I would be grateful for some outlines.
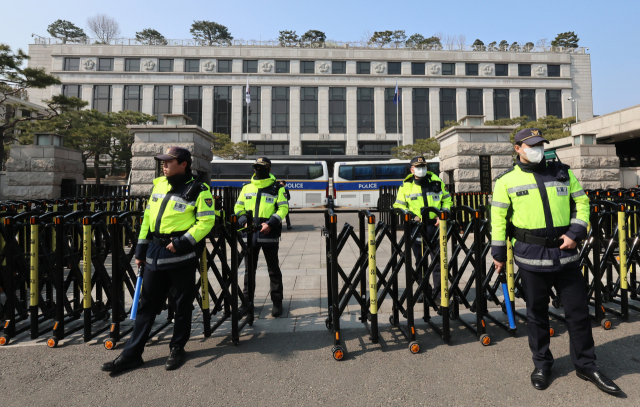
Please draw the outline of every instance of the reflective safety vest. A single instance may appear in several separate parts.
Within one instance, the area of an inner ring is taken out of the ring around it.
[[[444,182],[432,172],[428,171],[426,176],[424,185],[418,185],[413,174],[409,174],[404,180],[403,184],[399,189],[393,207],[409,211],[420,217],[422,207],[432,207],[436,209],[450,209],[452,202],[450,194],[447,191]],[[430,212],[430,219],[435,219],[436,214]]]
[[[269,174],[271,178],[258,180],[252,177],[251,182],[244,186],[234,207],[235,214],[240,218],[246,215],[247,211],[252,211],[253,217],[253,223],[258,226],[265,222],[270,226],[271,230],[268,234],[264,234],[257,231],[253,234],[254,243],[258,246],[274,246],[278,244],[281,231],[281,222],[285,218],[289,211],[289,205],[285,195],[285,188],[280,186],[273,175]],[[245,222],[239,219],[240,223]]]
[[[157,266],[163,263],[174,265],[182,261],[196,257],[195,247],[213,228],[215,221],[214,203],[209,187],[205,184],[205,190],[201,191],[195,201],[189,201],[181,197],[183,191],[190,183],[195,182],[193,178],[174,192],[166,177],[162,176],[153,180],[154,185],[151,196],[146,207],[136,250],[136,258],[142,258],[142,252],[147,253],[147,246],[153,242],[153,237],[165,239],[180,238],[174,245],[179,253],[175,254],[165,249],[160,257],[168,257],[165,261],[147,256],[147,262]]]
[[[518,161],[518,165],[499,176],[495,185],[491,207],[492,243],[492,256],[498,261],[506,261],[506,239],[510,238],[513,246],[515,263],[523,269],[533,271],[558,271],[570,266],[577,267],[579,260],[578,250],[559,250],[557,239],[563,234],[575,241],[580,241],[586,236],[589,219],[589,201],[581,186],[568,166],[557,162],[549,163],[540,170],[531,170],[535,166]]]

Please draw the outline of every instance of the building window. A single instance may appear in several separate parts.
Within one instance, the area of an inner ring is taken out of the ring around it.
[[[483,89],[467,89],[467,115],[483,115]]]
[[[529,64],[518,64],[518,76],[524,77],[529,76],[531,76],[531,65]]]
[[[560,65],[547,65],[547,69],[548,77],[560,77]]]
[[[290,119],[289,120],[290,108],[290,87],[272,87],[272,133],[289,133]]]
[[[102,113],[106,113],[111,111],[111,86],[107,85],[96,85],[93,89],[93,109],[97,110]]]
[[[301,116],[300,119],[301,133],[318,133],[318,87],[302,87],[300,92],[301,96],[300,109]]]
[[[442,63],[442,75],[455,75],[455,63]]]
[[[347,133],[346,116],[346,88],[329,88],[329,133]]]
[[[187,124],[192,125],[202,126],[202,87],[198,86],[184,86],[184,114],[190,117],[190,119]]]
[[[332,74],[346,74],[346,62],[344,61],[333,61],[332,64]]]
[[[520,89],[520,116],[527,116],[530,121],[535,121],[536,119],[535,91],[536,90],[530,89]]]
[[[135,72],[139,72],[140,70],[140,66],[141,60],[139,59],[125,59],[125,71]]]
[[[265,144],[257,143],[253,143],[256,149],[255,155],[260,156],[286,155],[289,155],[289,144],[284,144],[280,143],[276,144],[272,143]]]
[[[174,60],[172,59],[159,59],[158,64],[158,71],[161,72],[173,72],[174,64]]]
[[[357,131],[359,133],[375,133],[374,120],[374,88],[357,88]]]
[[[200,60],[198,59],[186,59],[185,62],[184,68],[184,72],[199,72],[200,70]]]
[[[495,89],[494,92],[494,116],[495,120],[502,119],[510,119],[509,89]]]
[[[370,74],[370,62],[357,62],[356,67],[356,74]]]
[[[260,133],[261,129],[260,125],[261,115],[261,88],[257,86],[249,86],[250,94],[250,102],[248,110],[248,130],[247,127],[247,109],[246,98],[244,98],[243,107],[243,133]],[[246,96],[246,86],[243,85],[242,94]]]
[[[495,64],[495,76],[508,76],[508,64]]]
[[[345,155],[345,147],[344,143],[335,143],[331,144],[317,143],[311,143],[311,144],[302,142],[302,155]]]
[[[125,85],[124,88],[124,110],[127,110],[135,112],[140,112],[142,103],[142,86],[137,86]]]
[[[114,61],[113,58],[99,58],[98,61],[98,71],[113,71],[113,65]]]
[[[275,72],[278,73],[290,73],[290,61],[276,61],[275,64]]]
[[[366,143],[362,142],[358,144],[358,155],[392,155],[391,149],[397,146],[397,143]],[[402,165],[404,171],[404,165]],[[405,173],[403,177],[407,175]]]
[[[231,122],[232,102],[231,87],[224,86],[220,87],[216,86],[214,89],[213,133],[220,133],[230,135],[231,133]]]
[[[562,113],[562,105],[561,90],[546,90],[546,100],[547,116],[554,116],[560,119],[563,118]]]
[[[244,60],[243,63],[243,73],[257,73],[258,60]]]
[[[65,58],[64,61],[64,65],[63,69],[66,71],[79,71],[80,62],[80,58]]]
[[[170,114],[172,111],[172,86],[156,86],[154,90],[154,108],[153,113],[157,118],[157,124],[164,124],[163,114]]]
[[[398,134],[402,133],[402,101],[401,97],[402,93],[402,89],[398,87],[398,91],[400,99],[397,105],[394,102],[395,88],[385,88],[385,129],[386,133]]]
[[[468,76],[478,76],[479,72],[479,68],[477,63],[465,63],[465,75]]]
[[[232,60],[219,60],[217,61],[218,65],[218,73],[228,73],[232,72]]]
[[[421,139],[426,139],[430,137],[430,127],[429,104],[429,88],[414,88],[412,93],[413,101],[413,128],[414,140]]]
[[[411,65],[411,74],[414,75],[425,75],[425,63],[418,63],[412,62]]]
[[[447,122],[454,122],[457,120],[456,103],[456,89],[448,88],[440,88],[440,128],[445,127]]]
[[[314,74],[315,72],[315,61],[301,61],[300,64],[300,73],[305,74]]]
[[[388,62],[387,67],[388,75],[401,75],[401,62]]]
[[[81,85],[63,85],[62,92],[63,95],[67,97],[71,97],[82,98],[81,87]]]

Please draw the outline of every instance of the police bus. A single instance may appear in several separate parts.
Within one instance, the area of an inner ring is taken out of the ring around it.
[[[308,208],[325,206],[327,202],[329,182],[328,170],[326,161],[310,161],[272,160],[271,172],[278,181],[285,180],[291,196],[289,203],[289,208]],[[254,160],[212,160],[211,165],[211,187],[217,187],[226,186],[241,187],[250,181],[253,171]]]
[[[336,207],[380,207],[381,202],[386,202],[384,197],[379,196],[379,186],[400,186],[405,177],[410,173],[410,160],[401,160],[393,159],[388,161],[366,161],[338,162],[334,164],[333,181],[333,192]],[[439,157],[427,161],[428,170],[439,175]]]

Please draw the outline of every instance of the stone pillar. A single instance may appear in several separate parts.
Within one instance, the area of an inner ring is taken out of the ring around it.
[[[386,134],[385,111],[385,88],[379,87],[374,87],[374,134]],[[395,131],[392,132],[395,133]]]
[[[320,86],[322,87],[318,87],[318,134],[329,134],[329,87],[325,86]]]
[[[346,155],[357,155],[358,150],[357,111],[357,87],[347,87],[346,114],[347,127],[346,150]],[[349,64],[348,60],[347,64]]]
[[[203,98],[202,103],[202,128],[207,131],[213,131],[213,85],[204,85],[202,95]]]
[[[123,92],[124,90],[124,85],[118,84],[112,86],[112,107],[111,112],[119,112],[123,110],[124,98]]]
[[[173,85],[173,96],[172,107],[171,114],[183,114],[184,110],[184,85]]]
[[[463,88],[456,88],[456,104],[457,116],[456,120],[458,121],[462,119],[463,117],[467,116],[467,90]],[[464,63],[463,68],[464,70]]]
[[[153,114],[154,94],[154,85],[143,85],[142,90],[142,112],[148,114]]]
[[[261,134],[272,134],[272,125],[271,121],[272,117],[272,86],[261,86]]]
[[[91,110],[92,108],[93,96],[93,85],[91,84],[82,84],[81,88],[82,96],[82,100],[90,103],[86,107],[82,108],[86,110]]]
[[[206,173],[201,180],[208,183],[210,181],[211,161],[213,157],[211,150],[212,135],[201,127],[196,125],[168,125],[163,124],[159,125],[138,125],[126,126],[134,133],[134,142],[132,148],[132,169],[130,194],[135,195],[149,195],[153,187],[153,180],[156,176],[157,163],[154,157],[163,153],[172,146],[178,146],[189,150],[192,155],[192,170]],[[181,123],[186,123],[184,116]],[[182,115],[170,115],[174,117]]]
[[[520,117],[520,90],[518,89],[509,89],[509,102],[511,113],[511,119],[515,118]]]
[[[401,122],[402,126],[401,131],[403,134],[404,139],[403,141],[403,145],[408,145],[414,143],[413,132],[413,107],[412,88],[400,88],[399,91],[401,94],[401,103],[402,107],[401,112]]]
[[[429,107],[430,115],[429,113],[430,127],[430,137],[434,138],[441,127],[440,124],[440,88],[429,88]]]
[[[620,179],[619,158],[617,157],[615,145],[577,145],[568,147],[557,149],[556,154],[561,161],[570,166],[573,173],[584,189],[613,189],[620,188]]]
[[[490,187],[492,191],[496,179],[500,174],[513,165],[513,160],[511,156],[513,150],[513,146],[510,141],[510,134],[517,126],[455,126],[439,134],[435,139],[440,143],[441,147],[439,154],[440,162],[441,177],[446,184],[454,184],[454,192],[481,192],[481,155],[486,160],[483,164],[485,173],[491,180]],[[454,179],[449,179],[451,174]]]
[[[243,121],[244,97],[242,93],[243,86],[242,85],[238,86],[232,86],[232,95],[231,138],[231,142],[239,142],[243,141],[242,138],[243,126],[242,121]]]
[[[483,112],[485,117],[484,121],[491,121],[495,119],[494,108],[493,98],[494,94],[494,89],[483,89]]]
[[[536,112],[537,118],[535,119],[539,119],[547,116],[546,101],[546,89],[535,89],[535,94]]]
[[[6,164],[6,186],[3,191],[4,199],[11,200],[40,199],[55,199],[61,197],[61,185],[64,180],[71,180],[77,184],[82,184],[84,168],[82,160],[82,152],[74,149],[49,145],[12,145],[9,159]]]
[[[290,124],[290,154],[293,155],[302,155],[300,128],[300,86],[292,86],[290,89],[290,118],[289,116]]]

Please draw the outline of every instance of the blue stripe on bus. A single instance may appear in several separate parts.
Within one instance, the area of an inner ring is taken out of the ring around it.
[[[290,190],[326,190],[328,185],[328,181],[302,181],[288,180],[286,186]],[[241,187],[249,182],[248,180],[213,180],[209,183],[211,187],[221,187],[226,186],[237,187]]]
[[[334,183],[337,192],[342,191],[367,190],[376,190],[382,186],[398,186],[402,185],[403,180],[390,180],[388,181],[373,181],[369,182],[365,181],[347,182],[340,182]]]

